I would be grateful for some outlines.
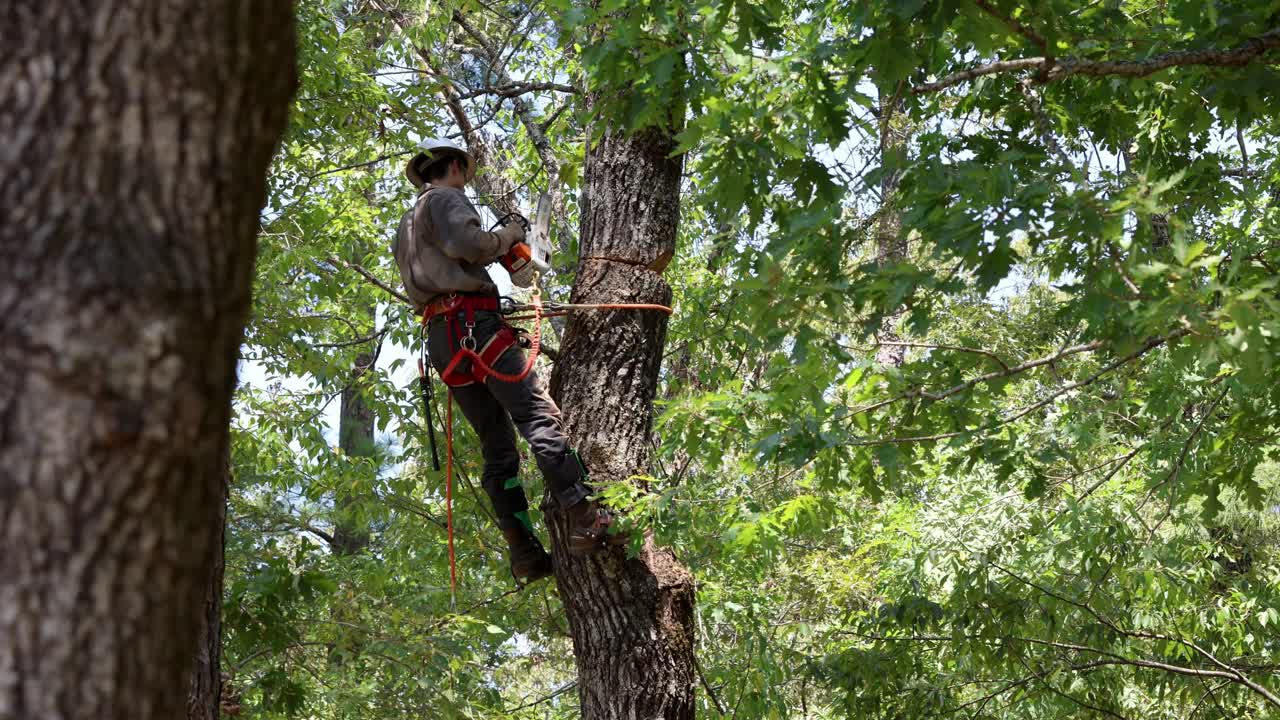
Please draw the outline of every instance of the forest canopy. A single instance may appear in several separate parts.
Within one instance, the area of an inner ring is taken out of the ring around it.
[[[253,718],[578,718],[572,644],[555,584],[515,585],[478,479],[481,452],[464,422],[456,432],[459,596],[451,607],[442,472],[433,469],[415,368],[420,327],[401,294],[390,238],[414,196],[403,166],[422,137],[454,138],[481,161],[471,194],[488,221],[552,195],[556,257],[544,291],[565,300],[579,270],[579,223],[606,198],[585,194],[585,156],[608,122],[626,133],[666,133],[682,161],[677,248],[664,269],[675,296],[656,393],[651,468],[601,489],[637,540],[649,532],[694,572],[698,715],[708,718],[1266,718],[1280,711],[1280,164],[1280,1],[974,0],[528,3],[299,0],[299,84],[287,135],[269,174],[252,305],[234,407],[224,606],[223,712]],[[554,356],[565,324],[548,320],[543,337]]]

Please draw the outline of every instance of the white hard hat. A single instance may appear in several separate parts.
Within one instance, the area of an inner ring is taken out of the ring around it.
[[[410,159],[406,166],[406,175],[415,186],[420,187],[427,183],[418,170],[424,159],[429,161],[452,155],[462,158],[465,166],[464,170],[465,178],[468,182],[474,177],[476,170],[476,164],[474,158],[465,150],[451,141],[437,138],[426,138],[417,145],[418,152]]]

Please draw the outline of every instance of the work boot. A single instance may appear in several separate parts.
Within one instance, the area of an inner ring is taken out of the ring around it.
[[[506,529],[502,531],[508,547],[512,575],[518,580],[527,583],[549,576],[553,573],[552,558],[548,555],[537,537],[524,527]]]
[[[615,519],[613,514],[593,500],[587,499],[576,504],[566,510],[570,523],[567,545],[570,555],[583,556],[590,554],[606,544],[613,545],[627,544],[629,537],[625,534],[608,532]]]

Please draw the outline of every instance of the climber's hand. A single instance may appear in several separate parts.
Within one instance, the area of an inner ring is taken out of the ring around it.
[[[519,223],[513,222],[498,229],[495,233],[499,240],[499,246],[500,254],[504,255],[510,250],[513,245],[524,241],[526,234],[524,229]]]

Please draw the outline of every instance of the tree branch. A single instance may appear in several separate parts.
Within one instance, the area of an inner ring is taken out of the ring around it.
[[[1135,77],[1144,77],[1168,68],[1184,66],[1240,67],[1250,63],[1265,53],[1280,47],[1280,28],[1275,28],[1251,38],[1230,49],[1206,49],[1174,51],[1142,60],[1104,60],[1098,61],[1069,58],[1055,61],[1051,56],[998,61],[950,74],[934,82],[915,86],[910,91],[914,94],[932,93],[988,75],[1036,68],[1042,70],[1040,80],[1044,82],[1053,82],[1073,75]]]
[[[721,717],[725,716],[727,712],[718,696],[708,682],[699,662],[695,654],[694,659],[695,669],[699,677],[701,683],[706,693],[713,702],[716,709]]]
[[[520,82],[516,81],[494,86],[483,87],[469,92],[457,95],[457,99],[464,100],[486,95],[494,95],[505,98],[512,99],[531,92],[542,91],[553,91],[574,94],[579,92],[577,88],[565,84],[553,82]]]
[[[1019,89],[1033,115],[1037,127],[1046,146],[1052,154],[1057,156],[1066,167],[1071,167],[1071,161],[1058,142],[1054,135],[1052,122],[1044,110],[1043,105],[1032,88],[1033,80],[1027,77],[1018,83]]]
[[[514,112],[524,128],[546,172],[554,219],[563,218],[564,204],[563,192],[560,188],[560,164],[551,149],[544,125],[538,122],[532,107],[522,97],[514,96],[510,98]],[[453,13],[453,21],[473,38],[502,85],[511,85],[515,84],[507,72],[505,67],[499,63],[499,55],[492,43],[458,10]],[[562,237],[568,237],[567,229],[558,227],[558,231]]]
[[[1084,611],[1117,634],[1134,638],[1170,642],[1181,645],[1193,651],[1221,670],[1228,677],[1261,695],[1275,706],[1280,708],[1280,698],[1252,680],[1241,671],[1225,663],[1197,644],[1174,636],[1126,629],[1104,616],[1087,603],[1069,598],[1022,577],[992,560],[989,564],[1015,580],[1042,593],[1078,608]],[[1190,674],[1185,668],[1173,669],[1175,667],[1149,661],[1140,661],[1128,660],[1133,664],[1148,663],[1144,666],[1157,667],[1182,674]],[[1113,657],[1121,657],[1094,649],[1093,652]],[[1206,674],[1213,671],[1196,671],[1200,674]]]
[[[1076,705],[1113,718],[1117,720],[1129,720],[1128,718],[1106,708],[1092,705],[1070,694],[1055,688],[1052,683],[1044,680],[1044,674],[1040,674],[1035,679],[1040,685],[1054,694],[1060,696]],[[1022,661],[1025,668],[1026,662]]]
[[[923,94],[935,92],[970,81],[982,76],[1000,73],[1024,70],[1039,67],[1044,64],[1046,57],[1032,57],[1023,59],[998,61],[950,74],[934,82],[912,87],[911,92],[915,94]]]
[[[366,269],[357,264],[351,263],[331,255],[327,259],[328,262],[336,266],[344,267],[355,271],[365,278],[366,280],[405,303],[412,305],[412,303],[407,296],[391,287],[383,282]]]
[[[1089,662],[1088,667],[1107,665],[1121,665],[1160,670],[1182,676],[1201,678],[1218,678],[1245,685],[1261,695],[1269,702],[1280,708],[1280,699],[1266,689],[1250,681],[1243,682],[1238,672],[1190,667],[1157,661],[1126,657],[1117,653],[1088,646],[1017,636],[1005,636],[961,635],[957,636],[929,635],[920,635],[901,637],[879,636],[852,632],[853,635],[880,642],[952,642],[960,640],[989,642],[995,640],[1018,642],[1074,652],[1098,655],[1101,659]]]
[[[478,166],[490,164],[490,154],[487,142],[477,127],[471,120],[462,104],[463,97],[455,88],[456,83],[438,65],[435,56],[414,42],[411,47],[422,63],[434,75],[444,80],[440,88],[446,107],[460,131],[468,150]],[[499,215],[519,211],[508,192],[498,185],[502,182],[500,174],[477,174],[473,181],[479,191],[489,198],[487,204]],[[379,0],[372,0],[373,6],[392,20],[406,37],[411,26],[409,19],[402,13],[385,5]]]
[[[1094,341],[1089,343],[1064,348],[1051,355],[1029,361],[1010,367],[996,359],[1004,368],[999,371],[994,371],[974,378],[937,393],[931,393],[921,388],[909,391],[893,398],[853,410],[850,414],[855,415],[870,412],[905,399],[920,397],[933,401],[941,400],[985,382],[1015,375],[1042,366],[1051,364],[1070,355],[1093,351],[1102,347],[1102,341]],[[912,343],[880,341],[877,345],[922,346],[926,345]],[[963,348],[950,348],[961,350],[970,350]]]
[[[1011,370],[1010,366],[993,352],[983,349],[965,347],[952,345],[897,341],[879,341],[871,347],[883,346],[894,346],[946,350],[976,354],[986,356],[994,360],[1006,373]]]

